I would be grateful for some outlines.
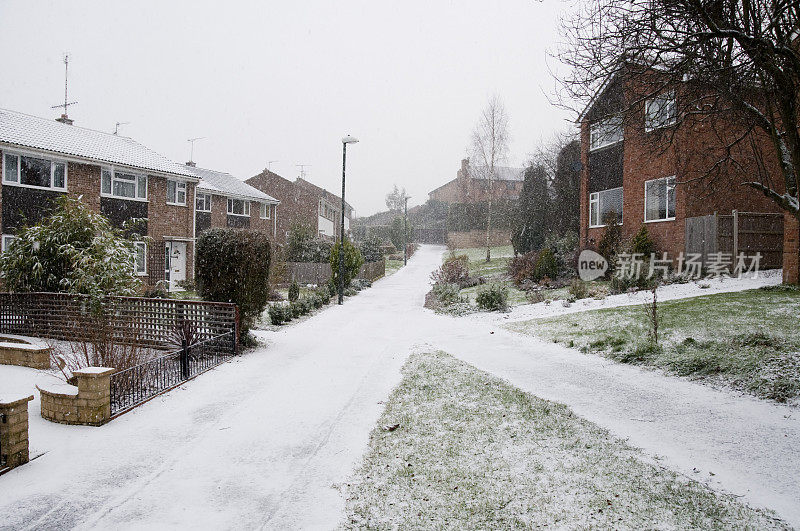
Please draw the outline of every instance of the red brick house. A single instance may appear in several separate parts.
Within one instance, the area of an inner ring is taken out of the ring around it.
[[[280,202],[280,213],[277,220],[277,242],[285,243],[292,224],[302,224],[312,227],[318,235],[331,240],[338,240],[341,220],[341,197],[336,195],[301,178],[291,181],[267,169],[244,182],[262,192],[268,193]],[[346,203],[344,220],[345,230],[349,233],[353,212],[352,206]]]
[[[734,123],[726,124],[724,118],[716,117],[714,123],[703,117],[678,116],[679,100],[683,95],[680,89],[660,92],[642,98],[643,88],[629,81],[610,79],[580,116],[581,138],[581,211],[580,242],[581,248],[596,248],[604,232],[604,218],[611,211],[621,218],[623,237],[629,240],[644,224],[661,252],[666,252],[673,261],[682,253],[694,252],[687,237],[687,227],[693,227],[695,220],[708,216],[732,215],[732,211],[760,214],[782,213],[780,208],[767,198],[741,183],[752,180],[759,170],[773,172],[767,160],[762,168],[749,143],[744,143],[729,154],[732,161],[715,169],[715,162],[724,159],[725,145],[719,136],[720,124],[727,134],[734,135],[742,131]],[[782,250],[780,236],[772,239],[770,254],[780,267]],[[767,146],[768,139],[753,134],[754,145]],[[771,220],[782,224],[780,215],[766,215]],[[739,247],[740,251],[750,254],[755,250]]]
[[[36,117],[13,111],[0,109],[0,157],[2,161],[2,193],[0,197],[0,226],[2,230],[2,249],[6,248],[17,230],[25,224],[35,223],[48,213],[52,200],[65,193],[79,197],[94,210],[106,216],[116,226],[121,227],[126,220],[143,219],[143,232],[151,239],[149,244],[138,244],[139,253],[133,266],[135,273],[152,285],[165,280],[171,289],[177,289],[179,281],[193,278],[194,206],[195,187],[199,180],[194,173],[129,138],[75,126],[67,119],[57,121]]]
[[[524,180],[524,169],[501,166],[496,166],[490,187],[488,168],[470,166],[470,159],[462,159],[456,178],[429,192],[429,199],[450,203],[475,203],[489,200],[490,194],[493,200],[507,199],[514,200],[518,199]]]
[[[277,207],[280,202],[271,196],[247,184],[231,174],[197,167],[192,163],[186,163],[186,169],[200,179],[196,187],[195,204],[195,236],[207,229],[228,227],[261,231],[269,234],[274,242],[277,234]]]

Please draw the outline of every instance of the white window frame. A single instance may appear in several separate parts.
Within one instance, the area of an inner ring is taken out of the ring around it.
[[[17,239],[16,235],[7,234],[3,234],[2,236],[2,240],[0,250],[0,252],[6,252],[10,243]]]
[[[195,208],[196,212],[211,212],[211,208],[212,194],[208,193],[200,192],[196,192],[195,204]],[[198,208],[197,205],[198,199],[199,201],[202,195],[204,208]]]
[[[590,193],[589,198],[589,228],[599,228],[607,226],[602,221],[602,212],[600,202],[600,194],[616,190],[622,190],[623,196],[623,207],[619,213],[619,224],[623,224],[624,214],[624,192],[623,187],[613,188]],[[597,224],[592,224],[592,208],[596,205],[597,209]]]
[[[7,185],[43,190],[50,190],[63,192],[67,192],[68,188],[68,164],[65,160],[28,152],[2,150],[2,184]],[[50,162],[50,186],[46,187],[21,183],[21,157],[32,158],[48,161]],[[6,179],[6,156],[17,157],[17,162],[16,181],[10,181]],[[59,187],[53,186],[56,165],[63,165],[64,169],[64,187]]]
[[[667,91],[647,100],[645,103],[645,132],[651,132],[663,128],[669,127],[677,123],[677,104],[674,91]],[[655,117],[651,115],[650,109],[653,104],[658,101],[665,102],[672,102],[672,112],[668,122],[662,123],[656,123]]]
[[[147,276],[147,246],[146,242],[137,241],[133,243],[137,250],[137,254],[134,257],[134,274],[138,276]],[[138,268],[138,257],[139,249],[142,249],[142,256],[143,258],[142,263],[143,267],[141,271]]]
[[[677,218],[675,217],[677,200],[676,193],[676,175],[645,181],[644,186],[644,213],[643,218],[645,223],[653,223],[669,221],[673,221]],[[648,187],[654,185],[659,185],[663,182],[666,182],[665,189],[665,196],[667,203],[665,211],[668,215],[669,211],[669,194],[672,190],[673,201],[672,210],[673,215],[664,218],[648,219]]]
[[[187,206],[187,193],[188,189],[186,181],[175,179],[167,178],[167,197],[166,204],[174,206]],[[175,183],[175,194],[174,201],[170,201],[169,195],[170,195],[169,191],[170,183]],[[179,199],[181,192],[183,195],[183,200],[182,203]]]
[[[611,117],[596,121],[589,124],[589,151],[594,151],[620,143],[624,140],[624,131],[622,118],[617,116]],[[619,127],[620,133],[618,139],[608,139],[607,130],[601,131],[602,127],[615,127]],[[602,136],[604,138],[597,138]]]
[[[260,210],[260,218],[263,219],[267,220],[271,219],[271,205],[268,203],[261,203]]]
[[[249,200],[233,198],[229,197],[227,200],[227,214],[230,215],[245,217],[250,217],[250,202]],[[243,213],[234,213],[232,210],[232,204],[236,201],[241,201],[243,204]]]
[[[106,166],[101,168],[100,191],[101,197],[105,197],[133,201],[147,202],[147,197],[149,181],[148,176],[144,174]],[[134,177],[135,193],[135,197],[130,197],[114,194],[115,185],[116,181],[130,182],[130,180],[117,177],[117,174],[130,176]],[[104,172],[110,173],[110,192],[104,191],[103,186]],[[140,195],[140,185],[143,180],[144,184],[144,195]]]

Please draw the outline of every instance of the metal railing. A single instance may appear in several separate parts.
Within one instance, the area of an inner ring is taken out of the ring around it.
[[[181,348],[149,361],[115,373],[111,377],[110,388],[111,416],[131,409],[157,395],[173,388],[185,381],[227,360],[236,353],[236,334],[232,331],[192,345],[184,344]]]

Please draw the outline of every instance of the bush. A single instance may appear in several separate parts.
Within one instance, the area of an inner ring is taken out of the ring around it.
[[[476,303],[480,309],[490,311],[506,311],[508,307],[508,289],[500,283],[493,283],[487,285],[479,290],[476,299]]]
[[[380,239],[377,235],[373,234],[359,244],[359,248],[365,262],[373,262],[380,261],[383,257],[382,243]]]
[[[527,281],[532,281],[534,277],[535,269],[539,254],[535,251],[531,251],[522,255],[515,256],[508,262],[507,271],[513,282],[520,287]]]
[[[344,273],[343,282],[345,287],[349,286],[352,279],[355,278],[364,262],[364,260],[360,252],[349,240],[345,240],[344,247]],[[333,248],[330,255],[330,262],[332,273],[332,278],[335,289],[339,284],[339,252],[342,247],[341,243],[337,243]]]
[[[289,287],[288,294],[288,300],[291,302],[298,300],[299,296],[300,290],[298,283],[294,279]]]
[[[467,298],[460,295],[459,285],[450,283],[437,283],[432,287],[432,292],[440,306],[446,306],[458,303],[467,302]]]
[[[33,291],[87,294],[98,298],[107,295],[136,295],[142,285],[132,272],[136,253],[134,242],[125,238],[122,231],[115,229],[105,217],[93,211],[79,199],[65,195],[57,199],[53,212],[36,225],[21,229],[9,247],[0,257],[0,266],[6,291],[29,292]]]
[[[577,232],[573,231],[567,231],[559,238],[550,237],[545,242],[545,247],[551,249],[555,256],[558,263],[559,271],[575,271],[577,267],[579,236]]]
[[[533,280],[539,282],[546,278],[555,279],[558,277],[559,271],[558,263],[554,254],[550,249],[545,249],[540,252],[536,261]]]
[[[268,312],[272,325],[280,325],[287,320],[285,318],[285,313],[286,306],[282,304],[276,304],[270,306]]]
[[[631,241],[631,253],[638,253],[642,254],[644,258],[649,259],[657,251],[655,243],[650,236],[646,226],[643,225]]]
[[[598,253],[606,259],[609,265],[606,277],[610,276],[616,263],[616,255],[620,252],[622,243],[622,235],[621,228],[618,221],[618,215],[612,211],[606,214],[602,221],[606,226],[603,235],[598,243]]]
[[[288,304],[290,309],[292,318],[296,318],[300,317],[303,313],[303,309],[302,304],[298,301],[293,301]]]
[[[332,296],[330,292],[329,288],[327,285],[317,287],[314,293],[315,296],[319,302],[319,308],[329,303]]]
[[[405,240],[403,236],[403,227],[404,223],[403,217],[398,216],[393,219],[390,231],[390,238],[392,243],[396,249],[401,250],[403,249],[404,242],[411,242],[413,231],[410,221],[406,220],[405,229]]]
[[[267,306],[270,291],[269,287],[270,243],[267,233],[256,231],[248,231],[226,228],[215,228],[204,231],[197,240],[196,253],[196,278],[199,294],[204,300],[235,303],[239,307],[242,336],[246,334]]]
[[[431,280],[437,284],[442,283],[446,284],[451,283],[463,283],[469,280],[468,256],[464,255],[456,255],[453,252],[438,269],[431,274]]]
[[[292,262],[306,262],[323,263],[329,261],[332,246],[331,242],[319,237],[311,226],[300,224],[293,224],[291,227],[287,236],[286,253],[286,260]]]
[[[589,291],[587,287],[585,282],[575,277],[570,283],[569,292],[571,296],[575,298],[575,300],[583,299],[589,297]]]

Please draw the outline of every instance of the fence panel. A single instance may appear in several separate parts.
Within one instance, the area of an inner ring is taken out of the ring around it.
[[[365,280],[373,281],[385,275],[385,259],[373,262],[365,262],[362,266],[357,276],[357,278],[367,279]]]
[[[741,252],[750,257],[760,252],[761,256],[760,269],[782,268],[783,242],[783,215],[775,213],[734,212],[729,215],[710,215],[690,218],[686,218],[686,237],[685,248],[687,254],[698,253],[702,255],[704,263],[708,263],[710,253],[720,252],[731,255],[731,266],[735,265],[736,258]]]

